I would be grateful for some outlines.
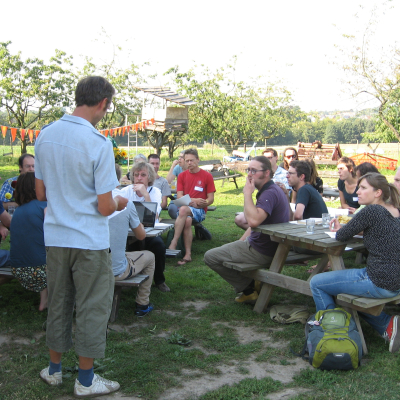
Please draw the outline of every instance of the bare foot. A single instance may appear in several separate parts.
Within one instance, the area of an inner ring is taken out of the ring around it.
[[[47,307],[48,294],[48,290],[47,288],[40,292],[40,300],[39,311],[42,311],[46,309]]]
[[[168,249],[175,250],[176,250],[177,244],[178,243],[173,243],[175,242],[171,241],[170,246],[169,245]]]

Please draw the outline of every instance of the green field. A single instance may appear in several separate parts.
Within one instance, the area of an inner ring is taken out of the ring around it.
[[[265,399],[306,399],[331,400],[348,399],[377,400],[400,399],[400,355],[389,353],[388,346],[367,325],[363,326],[369,352],[360,369],[348,372],[323,372],[312,368],[305,362],[291,353],[290,348],[300,352],[304,339],[304,328],[301,324],[279,325],[271,321],[268,313],[260,315],[253,312],[251,306],[234,303],[234,290],[203,263],[203,255],[209,249],[238,239],[243,232],[233,224],[235,212],[242,210],[244,178],[238,178],[239,190],[231,183],[216,182],[217,192],[215,198],[216,211],[208,213],[204,225],[212,234],[212,241],[193,241],[192,263],[177,268],[177,259],[167,259],[166,281],[172,292],[164,294],[153,288],[150,301],[155,304],[155,310],[147,317],[140,319],[134,316],[135,289],[124,290],[117,321],[109,326],[106,358],[96,361],[96,370],[107,378],[118,380],[122,386],[119,394],[133,399],[195,399],[220,400]],[[63,362],[64,384],[55,389],[46,385],[39,379],[39,371],[47,365],[49,360],[43,328],[47,313],[38,311],[39,295],[25,290],[15,280],[0,286],[0,399],[70,399],[77,374],[77,357],[73,350],[64,355]],[[282,289],[276,289],[269,304],[305,304],[311,313],[315,310],[312,298]],[[17,158],[0,158],[0,176],[4,179],[18,174]],[[316,262],[311,262],[307,265],[285,266],[284,273],[304,280],[308,277],[307,268]],[[349,267],[356,267],[353,254],[345,254],[345,264]],[[163,176],[168,168],[168,158],[162,155]],[[208,151],[199,153],[203,159],[212,158]],[[397,313],[397,307],[388,307],[388,313]],[[0,245],[7,249],[9,244],[8,239]],[[328,205],[338,207],[338,201]],[[164,210],[161,217],[169,218]]]

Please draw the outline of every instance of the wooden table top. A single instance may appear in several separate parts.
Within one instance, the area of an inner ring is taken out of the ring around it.
[[[363,238],[353,238],[345,242],[342,242],[332,238],[323,232],[329,231],[329,228],[325,228],[320,225],[315,225],[315,229],[313,234],[308,234],[306,231],[306,225],[304,224],[280,223],[282,224],[261,225],[253,230],[258,231],[274,237],[282,239],[287,239],[294,241],[308,243],[320,247],[328,247],[330,248],[339,247],[353,243],[357,243],[362,242]]]

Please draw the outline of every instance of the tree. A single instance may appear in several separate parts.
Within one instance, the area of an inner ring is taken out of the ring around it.
[[[0,108],[6,112],[8,126],[24,129],[40,129],[45,124],[62,116],[65,107],[69,107],[72,103],[72,94],[76,81],[76,77],[71,71],[72,61],[65,53],[59,50],[55,50],[55,55],[48,64],[37,58],[21,59],[21,54],[12,55],[8,48],[11,42],[0,42]],[[21,142],[21,153],[26,153],[27,134]],[[21,139],[19,130],[16,136]]]
[[[165,73],[171,75],[180,93],[197,102],[189,107],[189,136],[194,139],[201,140],[205,138],[212,138],[228,150],[235,149],[240,145],[246,142],[266,139],[285,134],[286,130],[291,124],[296,113],[294,109],[290,107],[291,95],[287,89],[274,83],[263,84],[261,79],[252,83],[238,82],[234,78],[235,69],[234,65],[229,65],[225,68],[219,68],[214,72],[204,67],[198,72],[193,69],[181,74],[176,66]]]

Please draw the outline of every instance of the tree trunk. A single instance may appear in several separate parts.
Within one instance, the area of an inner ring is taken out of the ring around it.
[[[26,142],[27,139],[25,137],[23,141],[21,141],[21,155],[27,153]]]

